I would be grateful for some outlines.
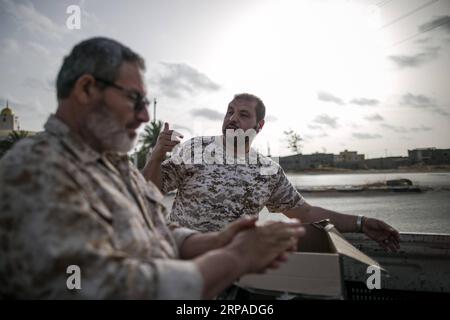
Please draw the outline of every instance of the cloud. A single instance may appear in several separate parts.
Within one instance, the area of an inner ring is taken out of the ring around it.
[[[317,123],[328,126],[332,128],[337,128],[338,126],[337,119],[339,118],[335,117],[331,117],[325,114],[320,114],[322,115],[318,115],[314,120],[315,123]]]
[[[2,41],[0,48],[0,52],[2,56],[10,55],[14,55],[18,53],[19,53],[19,45],[17,41],[13,39],[6,39]]]
[[[357,129],[361,127],[362,126],[356,123],[352,122],[347,125],[350,126],[352,128]]]
[[[272,115],[268,115],[265,117],[265,121],[274,122],[278,120],[278,118]]]
[[[225,115],[215,110],[207,108],[199,108],[191,110],[190,114],[196,117],[201,117],[205,118],[209,120],[217,121],[219,120],[223,120],[224,116]]]
[[[94,9],[91,10],[89,7],[90,5],[94,5],[93,2],[85,0],[81,0],[79,4],[81,11],[82,19],[81,26],[84,30],[84,28],[88,28],[92,30],[96,30],[96,34],[101,34],[115,32],[117,30],[114,25],[102,23],[100,19],[97,15],[93,13]]]
[[[408,129],[401,126],[395,126],[388,124],[382,123],[384,124],[381,124],[382,127],[398,133],[404,133],[408,132]]]
[[[410,132],[416,132],[427,131],[431,131],[434,129],[431,127],[423,126],[423,125],[420,127],[416,127],[410,128]]]
[[[184,63],[171,63],[161,62],[155,76],[149,79],[149,82],[157,87],[162,94],[172,98],[180,98],[184,94],[194,95],[200,92],[211,92],[219,90],[220,86],[214,82],[204,74]]]
[[[318,125],[308,125],[308,129],[309,128],[313,130],[318,130],[322,129],[322,126]]]
[[[431,131],[434,129],[423,125],[419,127],[416,127],[406,128],[402,126],[396,126],[388,124],[381,124],[382,127],[390,130],[397,133],[406,133],[411,132],[409,133],[426,132]]]
[[[370,115],[363,118],[369,121],[382,121],[385,119],[382,116],[377,113]]]
[[[409,106],[414,108],[426,110],[440,115],[450,117],[450,112],[439,106],[433,98],[426,96],[421,94],[415,95],[411,93],[405,93],[400,100],[400,104],[405,106]]]
[[[433,29],[439,27],[448,33],[450,33],[450,16],[446,15],[444,16],[440,16],[436,17],[432,20],[419,26],[418,28],[419,32],[425,32]]]
[[[27,77],[22,83],[24,86],[28,88],[42,90],[54,93],[55,91],[54,81],[50,80],[44,81],[46,80],[31,77]]]
[[[360,133],[353,133],[352,136],[357,139],[363,140],[374,139],[382,138],[382,136],[378,134]]]
[[[192,129],[185,126],[175,123],[171,125],[170,129],[176,130],[178,131],[182,131],[179,133],[183,133],[183,131],[189,133],[191,135],[193,135],[193,133]]]
[[[39,36],[44,36],[53,39],[61,40],[63,36],[68,30],[63,26],[59,26],[46,16],[38,11],[30,1],[20,2],[20,3],[7,0],[1,0],[1,5],[7,14],[13,18],[18,27],[24,29],[31,34],[35,36],[39,33]]]
[[[422,38],[415,41],[415,43],[422,44],[424,44],[430,42],[431,38],[432,37],[425,37],[427,38]]]
[[[322,133],[314,135],[308,134],[303,136],[303,140],[306,142],[310,142],[316,139],[324,138],[330,136],[327,133],[323,132]]]
[[[424,49],[424,51],[419,53],[415,55],[393,55],[388,57],[391,61],[395,63],[399,68],[418,67],[428,62],[435,60],[439,56],[439,52],[441,49],[441,47],[428,47]]]
[[[44,57],[48,57],[47,58],[51,56],[51,54],[50,50],[39,44],[35,42],[31,41],[30,40],[27,44],[29,48],[40,56]]]
[[[19,120],[25,117],[39,117],[46,116],[49,112],[44,111],[42,106],[39,100],[29,103],[22,101],[10,96],[6,97],[2,96],[0,99],[0,107],[1,109],[6,106],[6,101],[8,100],[9,107],[13,110],[15,114],[19,116]]]
[[[317,97],[318,99],[322,101],[335,103],[339,105],[343,105],[345,104],[343,100],[338,97],[326,92],[318,92]]]
[[[415,95],[411,93],[407,93],[403,95],[399,104],[411,106],[417,108],[432,108],[436,106],[434,100],[431,98],[421,94]]]
[[[437,108],[433,109],[434,112],[440,115],[450,117],[450,112],[439,107],[435,107]]]
[[[355,99],[352,99],[350,102],[350,103],[359,105],[364,106],[375,106],[379,104],[379,100],[375,99],[359,98]]]
[[[28,109],[26,105],[24,103],[14,99],[15,98],[1,96],[3,97],[0,97],[0,109],[2,109],[6,106],[7,100],[9,105],[9,106],[12,110],[16,112],[16,111],[20,112],[25,111],[29,111],[26,109]]]

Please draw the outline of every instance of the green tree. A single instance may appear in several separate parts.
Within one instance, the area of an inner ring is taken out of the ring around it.
[[[10,149],[12,148],[15,143],[24,138],[28,136],[28,132],[26,131],[13,131],[11,132],[10,132],[6,139],[1,140],[0,143],[0,158]]]
[[[139,139],[139,143],[142,144],[140,148],[134,156],[137,157],[137,166],[140,170],[145,166],[146,160],[148,155],[156,144],[159,134],[162,130],[163,126],[163,121],[154,121],[149,124],[145,126],[144,131],[141,135]]]
[[[300,154],[301,152],[302,144],[301,146],[301,141],[303,141],[303,140],[299,134],[298,134],[291,129],[287,131],[283,131],[286,136],[288,147],[294,154]]]

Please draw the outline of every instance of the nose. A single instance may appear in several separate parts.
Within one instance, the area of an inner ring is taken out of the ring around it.
[[[230,116],[229,121],[230,122],[232,122],[236,120],[237,119],[237,115],[238,114],[234,113]]]
[[[136,114],[136,119],[141,122],[144,123],[149,121],[150,120],[150,116],[147,108],[144,108]]]

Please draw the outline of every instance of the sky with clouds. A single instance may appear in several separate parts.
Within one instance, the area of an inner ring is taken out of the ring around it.
[[[266,124],[254,143],[265,154],[269,145],[273,156],[290,154],[283,132],[292,129],[303,137],[303,153],[322,152],[337,153],[345,149],[356,150],[370,158],[388,155],[407,155],[407,150],[420,147],[450,148],[450,0],[202,0],[58,1],[0,0],[0,107],[6,104],[6,98],[20,119],[22,129],[41,130],[48,115],[56,110],[55,78],[63,58],[77,42],[92,36],[104,36],[116,39],[131,47],[146,59],[147,69],[146,77],[150,98],[158,98],[156,118],[168,122],[187,137],[220,134],[221,122],[228,103],[235,93],[249,92],[261,96],[267,107]],[[66,11],[71,4],[81,7],[81,30],[70,30],[65,26],[69,15]]]

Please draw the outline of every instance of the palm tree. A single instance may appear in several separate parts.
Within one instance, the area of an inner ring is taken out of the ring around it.
[[[24,138],[28,136],[29,133],[26,131],[13,131],[11,132],[10,132],[6,139],[1,140],[0,143],[0,158],[10,149],[12,148],[15,143]]]
[[[163,122],[158,120],[159,121],[154,121],[150,123],[151,124],[145,126],[144,131],[140,138],[139,142],[142,143],[142,148],[146,149],[148,151],[153,148],[156,144],[157,139],[161,131],[163,126]]]
[[[163,127],[163,121],[154,121],[149,124],[145,126],[144,131],[141,135],[139,141],[142,145],[136,155],[137,157],[137,166],[140,170],[145,165],[148,155],[156,144],[157,139]]]

